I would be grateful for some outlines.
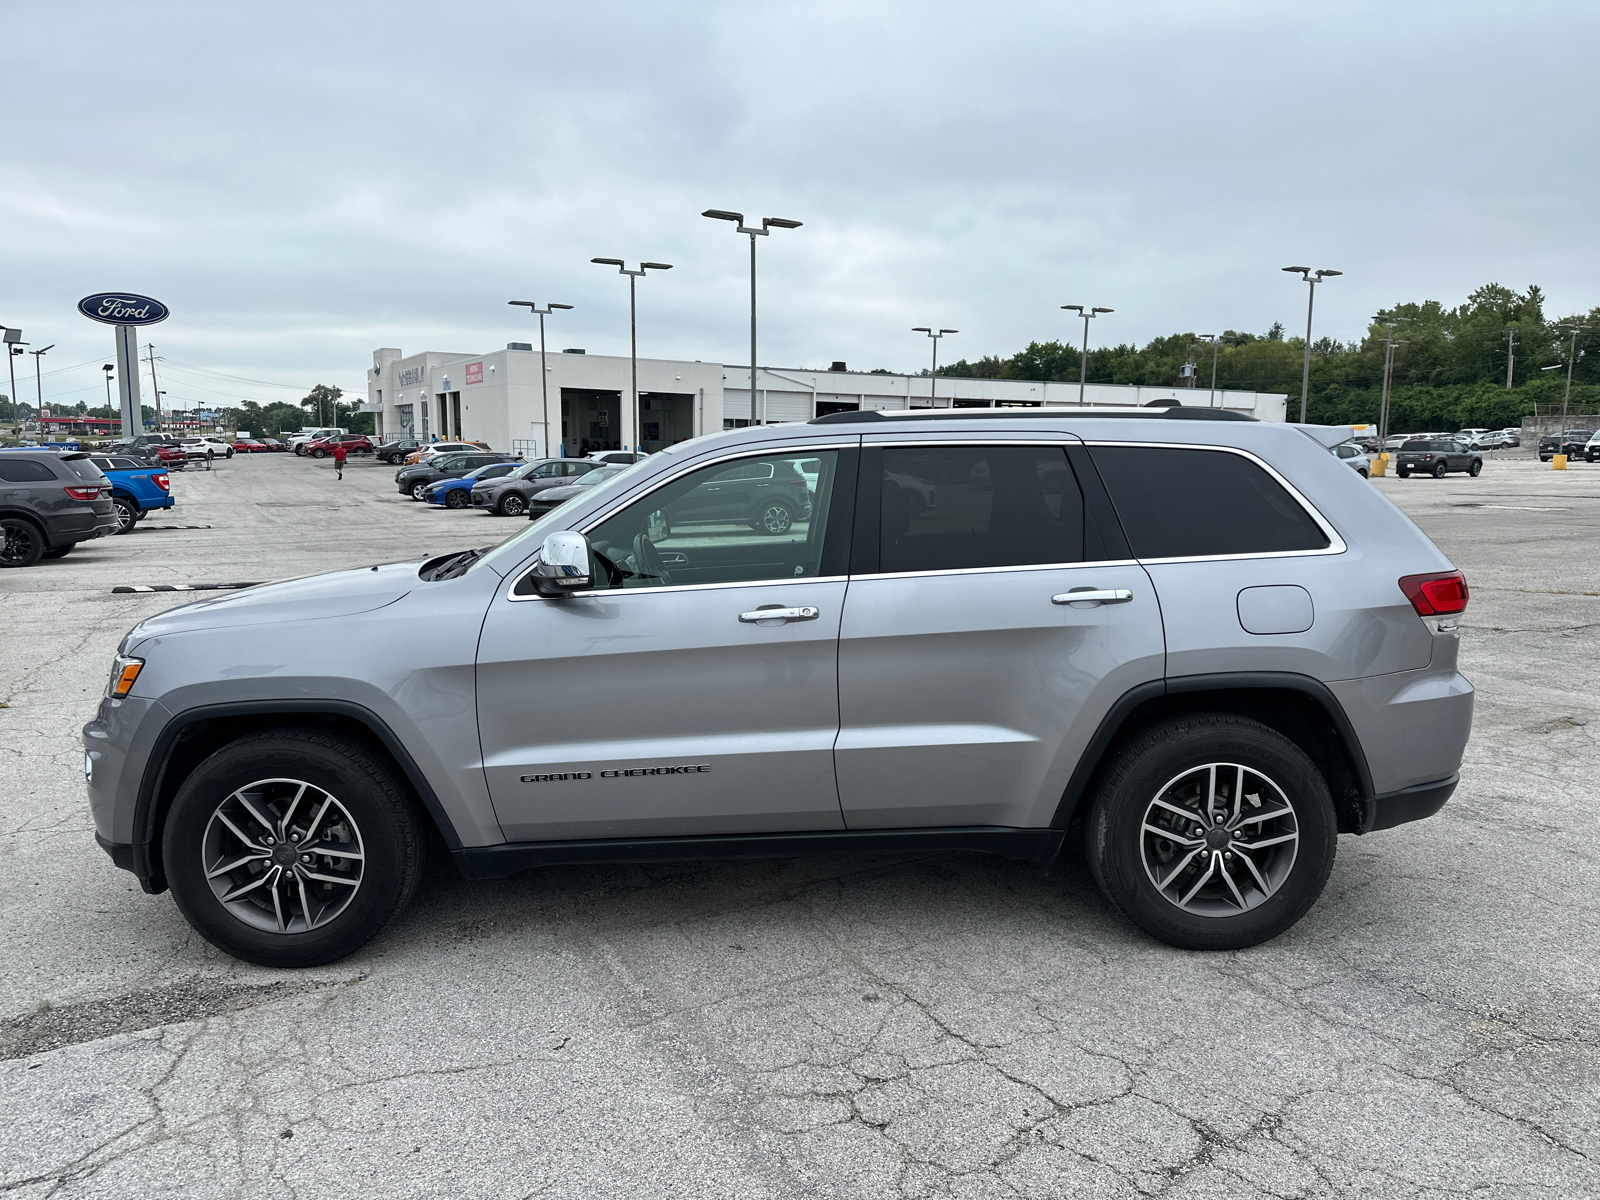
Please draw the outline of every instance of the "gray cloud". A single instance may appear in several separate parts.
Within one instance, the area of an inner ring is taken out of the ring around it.
[[[1096,338],[1135,341],[1179,329],[1298,327],[1305,289],[1276,268],[1298,260],[1347,272],[1319,296],[1319,331],[1355,337],[1373,308],[1404,298],[1457,299],[1478,282],[1542,283],[1559,312],[1592,306],[1597,250],[1587,237],[1598,175],[1585,150],[1597,117],[1585,84],[1600,11],[1586,4],[1070,4],[838,3],[541,3],[30,6],[8,17],[8,106],[0,168],[1,320],[57,346],[46,365],[95,364],[46,379],[46,398],[94,400],[110,336],[74,313],[77,297],[106,287],[141,290],[167,301],[175,315],[148,335],[169,358],[267,382],[360,384],[373,346],[476,350],[528,335],[507,299],[561,300],[579,306],[551,327],[557,345],[626,352],[626,285],[591,255],[670,260],[676,269],[640,284],[641,352],[736,362],[744,359],[745,242],[697,213],[708,205],[799,218],[806,227],[762,241],[763,359],[774,364],[921,367],[927,348],[911,324],[955,325],[945,356],[1008,353],[1032,339],[1072,335],[1060,303],[1112,305]],[[280,398],[293,392],[201,376],[174,365],[172,396]]]

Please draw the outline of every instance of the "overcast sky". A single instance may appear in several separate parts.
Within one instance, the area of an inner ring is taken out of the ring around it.
[[[747,239],[697,214],[711,206],[805,222],[760,241],[763,363],[920,370],[928,343],[911,325],[955,326],[942,358],[1012,353],[1033,339],[1077,338],[1062,303],[1112,306],[1093,331],[1096,342],[1141,342],[1172,331],[1303,329],[1306,286],[1278,269],[1295,262],[1346,272],[1319,292],[1317,334],[1358,337],[1376,306],[1424,297],[1457,303],[1480,282],[1544,286],[1556,314],[1598,304],[1594,68],[1600,5],[1584,3],[937,2],[457,3],[10,3],[5,6],[0,318],[48,353],[45,400],[104,402],[99,363],[111,358],[111,331],[76,314],[75,301],[96,290],[131,289],[167,302],[173,316],[143,335],[167,361],[168,402],[294,399],[316,381],[362,390],[372,348],[479,352],[531,337],[532,322],[507,299],[574,303],[551,327],[551,346],[627,353],[627,283],[591,256],[673,262],[640,284],[641,355],[747,362]]]

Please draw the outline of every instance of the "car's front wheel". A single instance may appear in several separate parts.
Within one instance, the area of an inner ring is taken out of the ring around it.
[[[319,460],[326,457],[326,451],[320,448],[311,452],[312,457]]]
[[[225,458],[230,459],[234,457],[235,451],[231,448],[226,451]]]
[[[1337,826],[1329,785],[1304,751],[1277,731],[1234,714],[1216,713],[1173,718],[1148,729],[1118,750],[1095,795],[1088,816],[1086,848],[1090,870],[1100,887],[1123,914],[1155,938],[1184,949],[1238,949],[1269,940],[1293,926],[1318,899],[1334,862]]]
[[[509,492],[502,498],[498,510],[502,514],[513,517],[522,515],[527,509],[527,502],[519,493]]]
[[[449,490],[444,501],[446,506],[453,509],[460,509],[470,506],[470,495],[465,490],[457,488]]]
[[[228,744],[203,761],[177,790],[162,837],[164,869],[181,912],[204,938],[231,955],[264,966],[307,967],[334,961],[362,947],[402,910],[414,891],[422,869],[424,846],[417,816],[391,769],[364,746],[334,734],[291,728],[259,731]]]
[[[1471,477],[1476,477],[1481,474],[1483,463],[1479,460],[1475,460],[1471,465],[1468,472]]]
[[[424,482],[418,482],[411,485],[410,492],[410,496],[414,501],[423,502],[427,501],[427,494],[428,484]]]

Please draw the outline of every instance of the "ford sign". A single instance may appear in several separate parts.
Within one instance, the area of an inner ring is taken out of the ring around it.
[[[131,293],[101,293],[86,297],[78,302],[79,311],[90,319],[115,325],[142,326],[160,322],[169,316],[169,309],[157,300]]]

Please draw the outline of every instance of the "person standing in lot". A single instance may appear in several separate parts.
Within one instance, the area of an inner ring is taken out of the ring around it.
[[[336,478],[342,481],[342,475],[347,455],[346,449],[342,443],[336,443],[332,451],[332,455],[336,471]]]
[[[214,451],[208,444],[206,451],[206,468],[208,471],[212,470],[212,465],[214,457]]]

